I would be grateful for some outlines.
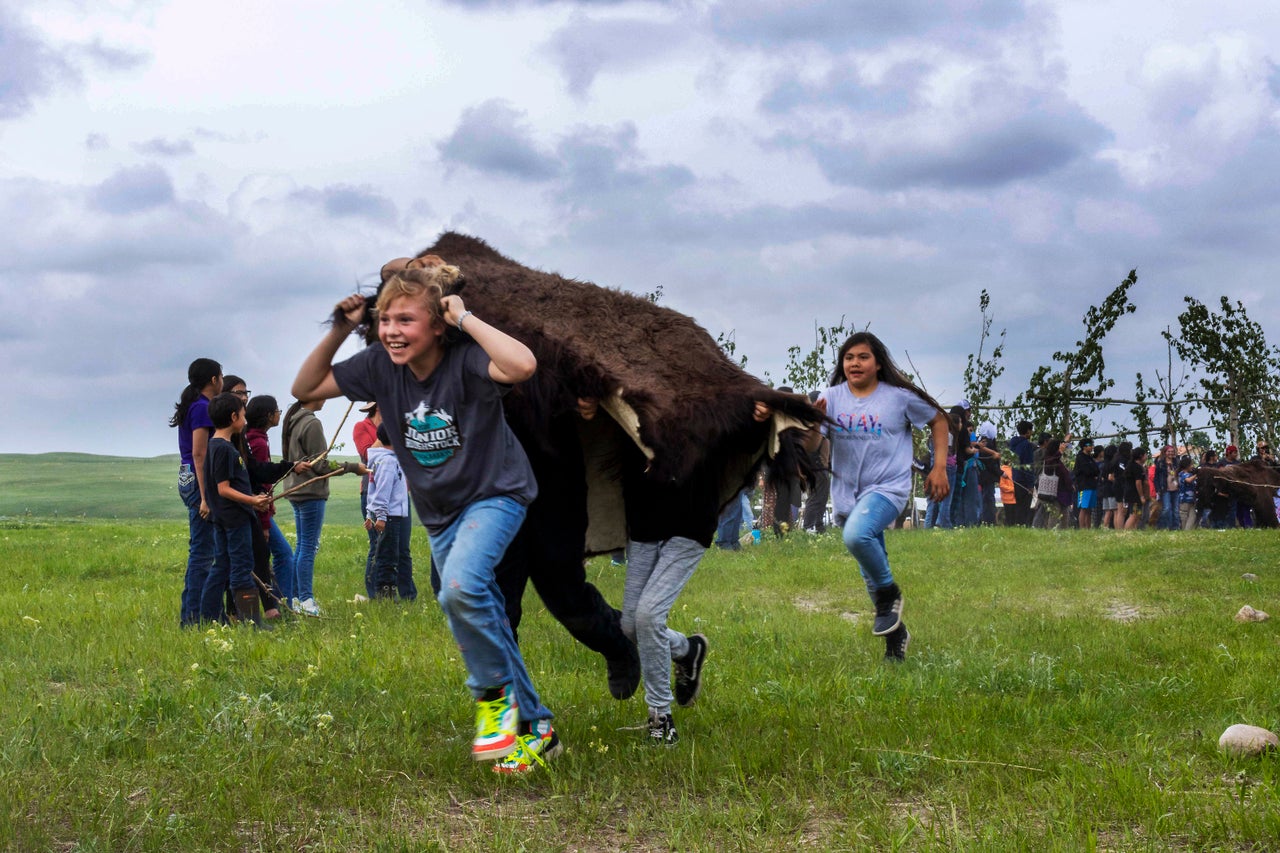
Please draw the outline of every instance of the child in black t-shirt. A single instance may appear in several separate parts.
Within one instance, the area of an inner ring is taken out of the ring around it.
[[[244,400],[234,394],[223,392],[209,402],[209,415],[216,431],[209,441],[205,459],[204,479],[211,520],[214,524],[215,561],[204,585],[201,598],[201,620],[224,621],[223,593],[230,581],[237,617],[262,629],[271,628],[263,622],[254,580],[253,526],[257,521],[256,510],[265,510],[270,500],[267,494],[254,494],[242,455],[231,439],[243,431],[246,424]]]

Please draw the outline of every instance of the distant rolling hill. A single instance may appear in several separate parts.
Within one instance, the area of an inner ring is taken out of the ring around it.
[[[186,522],[186,510],[177,494],[176,477],[179,463],[177,454],[147,458],[119,457],[67,452],[37,454],[0,454],[0,518],[169,519]],[[359,479],[350,474],[330,479],[331,497],[326,512],[326,517],[359,522]],[[286,500],[277,508],[282,522],[292,522],[292,512]],[[335,457],[341,462],[348,457]]]

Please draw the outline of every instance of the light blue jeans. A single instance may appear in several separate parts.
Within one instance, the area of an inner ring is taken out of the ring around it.
[[[843,540],[846,547],[857,562],[869,592],[874,599],[874,591],[895,582],[889,565],[883,531],[893,523],[899,514],[898,508],[887,498],[875,492],[864,493],[855,503],[843,523]]]
[[[321,499],[293,502],[297,542],[294,555],[293,586],[291,597],[304,601],[314,597],[313,580],[315,559],[319,548],[321,531],[324,520],[326,501]]]
[[[277,586],[277,591],[284,603],[288,605],[294,593],[294,554],[290,544],[273,517],[271,517],[267,531],[269,549],[272,556],[272,564]]]
[[[952,518],[952,501],[955,493],[956,475],[956,465],[948,464],[946,470],[949,487],[948,495],[941,501],[928,500],[923,528],[937,527],[941,529],[951,529],[953,525]]]
[[[437,598],[460,650],[468,673],[467,686],[478,700],[488,688],[511,685],[518,707],[520,721],[550,719],[553,715],[541,702],[529,676],[505,612],[505,600],[496,580],[495,569],[526,516],[526,507],[510,497],[500,496],[481,500],[468,505],[454,522],[443,531],[429,534],[431,552],[441,580]]]

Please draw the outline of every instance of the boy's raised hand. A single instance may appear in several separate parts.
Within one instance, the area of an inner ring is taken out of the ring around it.
[[[441,319],[450,326],[456,327],[459,319],[466,310],[465,306],[461,297],[455,294],[450,294],[442,298],[440,303]]]
[[[340,301],[335,307],[334,316],[336,324],[339,317],[345,320],[350,329],[354,329],[363,318],[366,304],[365,297],[358,294],[353,294]]]

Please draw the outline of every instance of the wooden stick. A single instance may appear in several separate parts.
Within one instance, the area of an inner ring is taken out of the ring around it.
[[[278,500],[285,497],[290,494],[298,491],[309,485],[318,481],[327,479],[331,477],[346,473],[345,468],[340,468],[327,474],[315,477],[298,484],[276,496],[273,500]]]
[[[326,458],[332,450],[337,441],[339,435],[354,406],[354,399],[349,404],[349,405],[338,427],[335,431],[329,446],[324,453],[318,458]]]

